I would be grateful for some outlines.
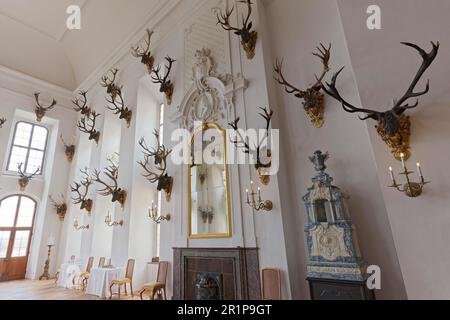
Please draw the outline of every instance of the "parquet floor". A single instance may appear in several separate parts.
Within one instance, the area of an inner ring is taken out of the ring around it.
[[[99,300],[99,298],[94,296],[85,295],[84,292],[77,290],[70,290],[57,287],[54,280],[46,281],[38,281],[24,280],[22,281],[16,281],[0,283],[0,300]],[[129,297],[121,297],[121,300],[130,300],[133,298]],[[135,295],[134,301],[138,299]],[[118,299],[116,296],[114,299]]]

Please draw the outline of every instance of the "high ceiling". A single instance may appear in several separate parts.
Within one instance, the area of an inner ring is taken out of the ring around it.
[[[137,29],[145,24],[154,11],[163,6],[166,0],[135,0],[131,1],[117,0],[0,0],[0,65],[62,87],[71,90],[76,89],[112,52],[132,35]],[[66,30],[66,20],[68,16],[66,12],[67,7],[74,4],[81,6],[81,30]]]

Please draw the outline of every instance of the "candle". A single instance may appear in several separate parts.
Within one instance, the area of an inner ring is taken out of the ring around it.
[[[246,189],[247,201],[247,203],[250,203],[249,198],[249,191],[250,190]]]
[[[404,168],[406,169],[405,158],[404,160],[405,156],[402,152],[400,155],[403,167]]]
[[[393,171],[393,168],[391,167],[389,167],[389,169],[392,181],[395,183],[395,179]]]
[[[258,193],[259,201],[260,203],[262,198],[261,197],[261,189],[262,188],[258,187]]]
[[[47,240],[47,245],[50,246],[54,246],[56,242],[56,240],[54,236],[52,234]]]
[[[417,163],[417,167],[421,178],[423,178],[423,175],[420,163]]]
[[[253,188],[254,183],[255,182],[251,181],[251,191],[253,192],[254,189]]]

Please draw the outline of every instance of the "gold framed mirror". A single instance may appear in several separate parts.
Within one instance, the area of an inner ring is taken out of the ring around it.
[[[191,153],[189,158],[189,162],[187,167],[188,227],[189,239],[228,238],[232,236],[229,179],[229,175],[227,161],[227,146],[226,131],[218,125],[214,123],[205,123],[200,127],[195,129],[190,141],[189,149]]]

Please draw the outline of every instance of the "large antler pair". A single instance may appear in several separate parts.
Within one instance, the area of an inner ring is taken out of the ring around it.
[[[150,48],[151,42],[151,38],[154,32],[148,29],[146,30],[147,34],[147,37],[144,42],[144,47],[142,48],[140,44],[135,45],[137,46],[132,46],[131,50],[131,54],[135,57],[141,59],[141,63],[145,65],[147,68],[149,74],[151,74],[153,70],[154,62],[155,60],[153,56]]]
[[[406,110],[418,107],[418,98],[415,103],[411,105],[407,103],[408,100],[422,96],[429,92],[430,86],[428,81],[424,90],[415,92],[416,87],[425,72],[431,65],[437,56],[440,46],[439,42],[435,43],[431,42],[432,46],[432,50],[428,53],[417,45],[410,43],[402,42],[403,45],[413,48],[418,51],[423,61],[406,92],[400,99],[394,100],[394,105],[392,109],[382,112],[374,110],[356,107],[343,98],[336,87],[337,78],[344,68],[340,69],[332,78],[332,82],[323,87],[327,94],[339,101],[346,112],[353,113],[362,113],[366,115],[359,118],[362,120],[372,119],[378,122],[377,131],[383,139],[389,146],[397,159],[401,159],[401,155],[406,159],[410,156],[409,147],[410,123],[409,117],[403,116]]]
[[[78,121],[77,126],[80,131],[89,135],[89,140],[93,140],[94,141],[98,144],[100,137],[101,133],[95,129],[96,123],[96,119],[101,115],[94,111],[90,113],[90,117],[82,118]]]
[[[168,150],[165,146],[161,144],[159,132],[155,129],[154,134],[157,141],[157,147],[155,150],[154,148],[150,149],[147,145],[144,138],[139,141],[139,145],[141,146],[144,156],[144,160],[138,162],[145,171],[146,173],[142,175],[151,183],[158,183],[157,188],[158,192],[164,190],[168,201],[170,200],[173,182],[173,178],[168,175],[167,170],[167,157],[171,154],[172,150]],[[152,158],[154,158],[154,170],[150,163]]]
[[[119,168],[112,158],[109,158],[108,161],[109,164],[107,168],[104,169],[103,173],[112,183],[112,184],[105,181],[101,178],[101,172],[97,170],[94,170],[93,176],[93,180],[104,187],[97,192],[103,196],[112,196],[112,202],[119,202],[123,208],[125,204],[127,195],[126,191],[118,187],[118,182]]]
[[[83,169],[85,170],[80,170],[83,176],[80,182],[74,182],[74,186],[71,186],[71,192],[76,195],[72,197],[73,204],[80,204],[80,210],[86,210],[90,214],[91,214],[93,203],[92,199],[88,198],[88,194],[91,186],[93,185],[93,181],[89,173],[87,168]]]
[[[35,93],[34,95],[36,103],[35,110],[36,118],[37,122],[42,122],[43,117],[45,116],[46,112],[54,108],[57,103],[57,102],[54,98],[49,106],[43,106],[41,102],[39,100],[40,93]]]
[[[68,208],[63,195],[60,196],[61,200],[59,201],[55,200],[51,195],[49,195],[49,199],[53,206],[60,220],[60,221],[64,221],[66,213]]]
[[[271,167],[272,164],[271,159],[271,151],[268,146],[268,141],[269,133],[271,122],[274,112],[270,109],[260,108],[263,112],[258,114],[266,120],[265,133],[261,140],[258,134],[256,145],[252,149],[249,143],[242,135],[240,131],[238,126],[240,119],[239,117],[234,121],[228,124],[235,131],[235,136],[232,142],[236,147],[238,149],[242,149],[245,154],[250,154],[254,151],[256,151],[256,159],[255,168],[258,172],[260,176],[262,183],[266,185],[270,182],[270,178],[264,171]],[[263,160],[262,150],[263,146],[266,146],[266,158],[269,158],[268,162],[264,163]]]
[[[322,43],[319,48],[317,46],[317,52],[313,53],[313,55],[319,58],[323,65],[323,71],[319,77],[316,76],[316,82],[311,86],[305,90],[301,90],[294,86],[286,80],[283,74],[283,61],[277,60],[274,70],[276,74],[275,79],[279,84],[284,86],[287,93],[294,94],[296,98],[303,99],[303,106],[311,121],[315,127],[319,128],[323,126],[324,122],[324,111],[325,107],[324,102],[324,96],[320,91],[322,87],[322,82],[325,76],[330,70],[329,64],[331,53],[331,43],[327,49]]]
[[[242,27],[233,27],[230,22],[231,16],[234,10],[234,5],[231,10],[227,9],[223,14],[220,10],[217,14],[217,24],[220,24],[224,30],[229,31],[233,31],[237,35],[241,37],[241,42],[247,55],[248,59],[252,59],[255,55],[255,49],[257,38],[257,31],[251,31],[253,24],[250,20],[252,12],[252,7],[253,3],[249,0],[243,0],[239,3],[246,3],[248,8],[247,15],[242,17]]]
[[[171,106],[174,89],[174,85],[170,79],[169,78],[173,64],[173,63],[177,61],[173,59],[172,58],[168,56],[164,59],[169,63],[165,65],[165,67],[166,71],[164,76],[160,75],[161,70],[161,66],[159,65],[154,69],[153,69],[151,77],[154,84],[160,84],[160,91],[161,93],[165,93],[167,101],[167,103]]]
[[[87,91],[80,91],[79,94],[80,97],[72,101],[74,105],[74,107],[73,107],[76,112],[80,112],[84,117],[90,117],[92,109],[88,106]]]
[[[20,177],[18,181],[19,182],[19,186],[21,191],[25,191],[25,190],[29,183],[33,178],[34,177],[40,173],[41,169],[40,167],[37,168],[35,172],[30,175],[27,175],[22,169],[23,163],[19,163],[21,164],[18,164],[18,172]]]
[[[114,75],[112,80],[106,76],[102,78],[102,86],[107,88],[107,93],[109,94],[109,98],[106,99],[109,105],[106,108],[114,112],[114,114],[119,115],[119,119],[126,121],[128,127],[130,127],[132,118],[132,111],[124,105],[125,104],[122,92],[122,86],[116,85],[115,81],[118,69],[114,69],[109,71]]]
[[[61,133],[60,138],[62,143],[64,147],[65,153],[68,161],[71,162],[73,161],[73,158],[75,154],[76,148],[76,146],[72,143],[69,144],[65,142],[65,141],[62,134]]]

